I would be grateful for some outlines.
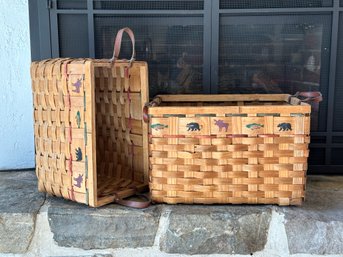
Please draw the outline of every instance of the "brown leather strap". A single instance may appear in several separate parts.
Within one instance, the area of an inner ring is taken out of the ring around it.
[[[141,194],[137,194],[135,195],[146,201],[143,201],[125,200],[116,195],[115,194],[115,198],[114,202],[121,205],[129,207],[141,209],[149,207],[151,204],[151,200],[148,196]]]
[[[160,97],[156,96],[151,102],[145,104],[143,108],[143,121],[147,123],[149,122],[149,116],[148,111],[149,107],[159,106],[161,104],[162,100]]]
[[[142,110],[143,116],[143,121],[146,123],[150,122],[149,121],[148,108],[148,104],[146,104],[143,108],[143,112]]]
[[[113,57],[112,55],[111,61],[114,61],[118,59],[119,57],[122,41],[123,33],[126,32],[129,36],[132,43],[132,56],[130,60],[129,59],[130,64],[135,58],[135,39],[133,31],[130,28],[127,27],[120,29],[117,34],[116,37],[114,45]]]
[[[294,96],[298,98],[303,102],[310,103],[318,103],[322,101],[323,99],[322,94],[320,92],[316,91],[312,92],[297,92]]]
[[[149,106],[155,107],[153,106],[159,106],[160,105],[162,101],[161,97],[157,96],[153,98],[153,99],[149,104]]]

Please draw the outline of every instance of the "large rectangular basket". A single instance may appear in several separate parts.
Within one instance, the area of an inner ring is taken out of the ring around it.
[[[223,204],[227,203],[238,204],[263,204],[300,205],[304,198],[310,128],[310,118],[311,106],[290,95],[280,94],[273,95],[164,95],[156,97],[149,105],[148,111],[150,129],[150,188],[153,201],[173,204],[182,203]]]
[[[92,206],[100,206],[113,201],[117,197],[122,198],[133,194],[134,188],[139,190],[147,188],[148,180],[147,172],[148,168],[147,155],[143,157],[148,144],[147,137],[147,125],[142,122],[142,108],[148,99],[147,84],[147,64],[143,62],[134,62],[130,68],[128,62],[117,61],[113,64],[106,60],[68,59],[53,59],[32,63],[31,70],[34,105],[34,123],[36,156],[36,172],[39,182],[39,190],[48,193]]]
[[[68,59],[54,59],[32,63],[31,70],[34,105],[36,164],[36,172],[39,183],[39,190],[54,195],[96,207],[133,194],[135,190],[147,189],[148,183],[148,167],[146,149],[148,144],[147,135],[148,128],[146,124],[142,122],[142,108],[148,99],[147,84],[147,64],[143,62],[134,62],[130,68],[128,62],[117,61],[113,64],[106,60]]]

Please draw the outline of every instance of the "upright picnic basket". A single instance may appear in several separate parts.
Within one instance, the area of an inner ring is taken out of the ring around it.
[[[139,191],[148,190],[148,158],[146,149],[148,145],[147,135],[148,125],[142,122],[142,108],[148,100],[148,88],[147,63],[135,61],[134,36],[130,29],[124,28],[118,32],[115,42],[113,59],[109,60],[75,59],[52,59],[32,63],[31,71],[34,107],[34,123],[36,158],[36,173],[38,178],[40,191],[96,207],[115,201],[137,207],[143,207],[144,203],[127,202],[121,199],[132,195]],[[127,32],[132,42],[133,48],[133,55],[129,61],[118,59],[123,32]]]
[[[294,96],[284,94],[266,95],[166,95],[158,96],[145,107],[145,120],[150,124],[150,188],[153,201],[170,203],[235,204],[263,204],[300,205],[304,199],[310,128],[310,119],[311,107],[307,102],[321,102],[321,94],[316,92],[298,94]]]

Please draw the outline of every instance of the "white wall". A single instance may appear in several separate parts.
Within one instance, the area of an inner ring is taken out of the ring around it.
[[[0,0],[0,84],[0,170],[7,169],[13,169],[30,168],[34,167],[34,150],[33,127],[32,102],[30,73],[29,69],[31,60],[30,51],[29,17],[28,10],[28,0]]]

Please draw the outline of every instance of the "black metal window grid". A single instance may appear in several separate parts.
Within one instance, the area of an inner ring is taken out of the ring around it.
[[[283,1],[269,0],[191,0],[185,1],[135,0],[29,0],[30,16],[32,60],[64,56],[100,58],[108,58],[111,50],[105,42],[113,40],[109,35],[123,25],[128,24],[134,28],[139,38],[144,38],[138,45],[137,53],[139,59],[149,59],[149,40],[177,35],[179,39],[183,37],[183,42],[168,47],[168,51],[157,51],[158,61],[154,64],[161,69],[160,74],[150,74],[151,78],[162,79],[158,87],[152,90],[165,93],[184,93],[163,82],[163,75],[168,73],[168,79],[184,85],[192,84],[193,88],[184,86],[185,91],[204,93],[225,93],[225,80],[222,75],[225,64],[222,59],[225,52],[225,40],[236,40],[224,34],[226,30],[234,29],[240,24],[240,29],[249,31],[247,24],[253,24],[261,29],[267,24],[273,30],[277,30],[279,22],[289,23],[289,30],[297,30],[291,25],[298,20],[300,25],[315,23],[322,34],[320,49],[320,56],[313,54],[316,63],[320,59],[321,65],[320,78],[313,81],[324,94],[325,100],[322,104],[318,115],[318,124],[313,128],[310,148],[310,174],[343,174],[343,163],[339,155],[343,152],[343,125],[342,118],[343,108],[341,104],[343,97],[342,82],[343,66],[337,65],[343,61],[343,0],[287,0]],[[195,69],[185,72],[185,79],[175,72],[175,67],[184,61],[176,56],[183,56],[187,63],[187,57],[192,60],[199,58]],[[160,26],[165,33],[161,36],[144,27]],[[128,54],[130,48],[123,46],[123,55]],[[293,50],[292,57],[295,63],[298,57]],[[190,82],[184,83],[188,77],[192,74]],[[287,57],[283,57],[280,62],[286,62]],[[247,50],[243,46],[236,51]],[[270,50],[260,49],[262,53]],[[268,33],[261,31],[262,36]],[[237,36],[245,37],[238,33]]]

